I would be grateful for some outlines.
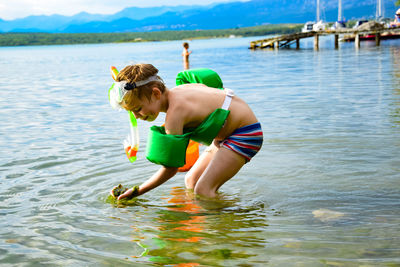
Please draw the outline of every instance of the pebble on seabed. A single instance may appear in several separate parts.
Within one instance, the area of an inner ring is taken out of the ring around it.
[[[319,210],[315,210],[311,213],[315,216],[313,217],[316,218],[324,222],[336,220],[344,216],[345,214],[341,212],[334,211],[327,209],[317,209]]]

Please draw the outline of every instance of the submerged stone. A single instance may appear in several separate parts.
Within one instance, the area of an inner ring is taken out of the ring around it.
[[[314,217],[324,222],[336,220],[344,216],[345,214],[341,212],[334,211],[327,209],[317,209],[319,210],[315,210],[311,213],[315,216]]]

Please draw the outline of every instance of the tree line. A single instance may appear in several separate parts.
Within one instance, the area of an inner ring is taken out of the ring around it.
[[[108,43],[131,42],[164,41],[190,39],[213,38],[220,38],[232,36],[259,36],[273,34],[281,34],[297,32],[301,30],[303,24],[271,24],[267,25],[231,29],[209,30],[195,30],[173,31],[143,32],[106,33],[0,33],[0,46],[21,46],[44,45],[88,44]]]

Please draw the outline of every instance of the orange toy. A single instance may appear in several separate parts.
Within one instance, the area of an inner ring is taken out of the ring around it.
[[[184,172],[189,171],[192,166],[194,165],[197,160],[199,156],[199,143],[192,140],[190,140],[186,152],[186,161],[185,165],[179,168],[178,167],[178,172]]]

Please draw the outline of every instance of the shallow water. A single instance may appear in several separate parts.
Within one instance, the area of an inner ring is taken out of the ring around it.
[[[0,48],[1,75],[0,122],[0,265],[80,265],[212,266],[398,266],[400,262],[400,41],[383,41],[380,47],[365,42],[357,51],[350,43],[341,44],[340,50],[333,50],[333,40],[322,37],[319,52],[312,49],[312,39],[302,41],[300,50],[292,49],[253,51],[247,49],[250,41],[259,38],[192,40],[191,67],[210,67],[220,74],[225,84],[250,104],[263,126],[265,142],[259,154],[222,188],[220,199],[212,201],[198,200],[184,188],[183,174],[179,174],[162,186],[138,198],[136,204],[128,207],[110,205],[106,200],[109,189],[118,184],[133,185],[143,182],[158,168],[143,157],[148,128],[154,123],[139,122],[141,141],[138,161],[132,164],[127,160],[122,147],[122,142],[129,130],[127,113],[112,111],[107,99],[107,89],[111,85],[110,64],[120,68],[132,62],[149,62],[158,67],[168,86],[173,87],[175,75],[181,70],[181,42],[91,45]],[[164,119],[161,115],[154,124],[161,124]]]

